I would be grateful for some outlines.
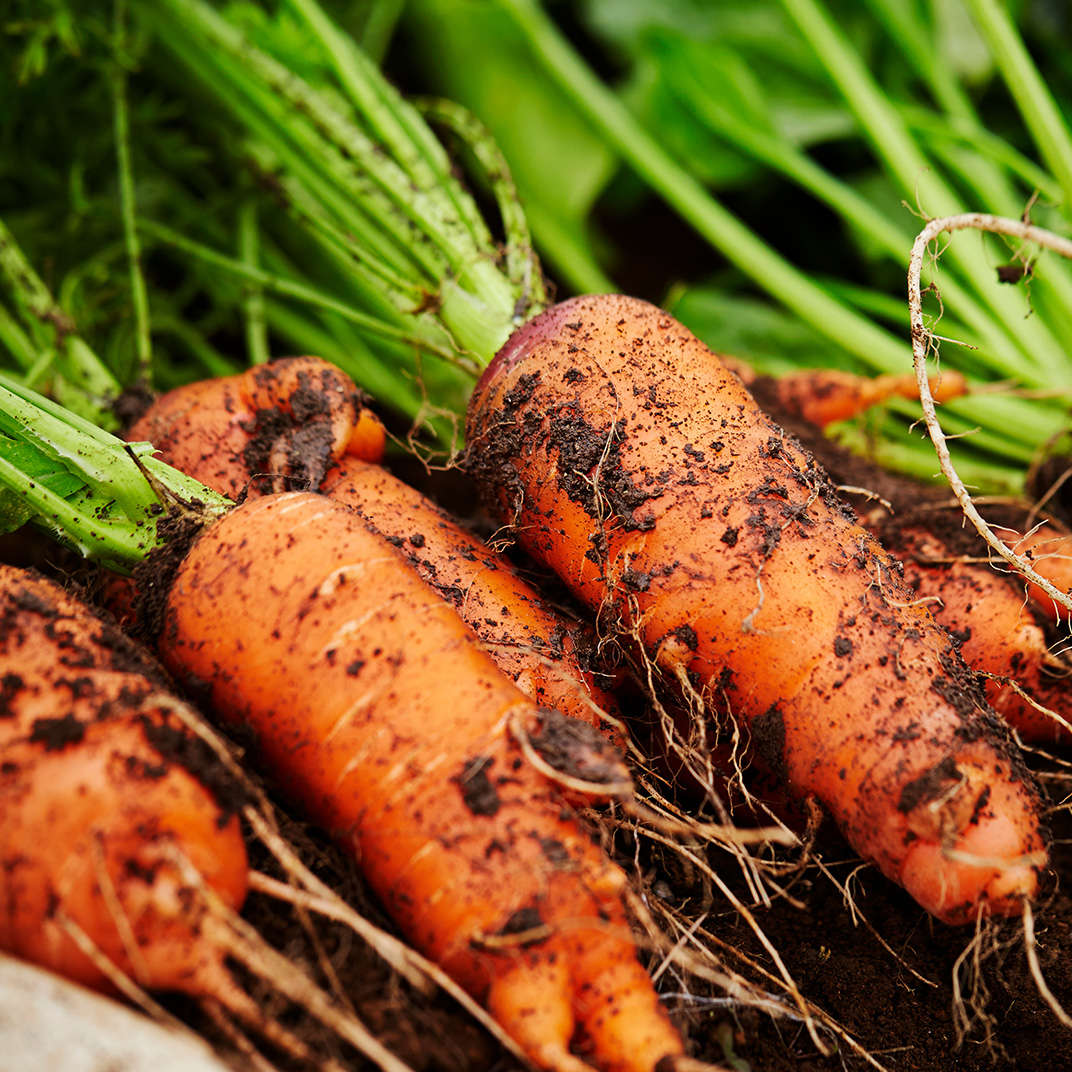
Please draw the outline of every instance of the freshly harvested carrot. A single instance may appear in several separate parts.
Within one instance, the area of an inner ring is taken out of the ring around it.
[[[872,407],[896,397],[919,399],[919,388],[914,374],[865,376],[838,369],[805,369],[784,374],[773,379],[777,405],[783,410],[822,428],[834,422],[852,418]],[[931,377],[929,381],[932,396],[936,402],[943,403],[966,394],[968,390],[967,378],[955,370],[946,370]],[[720,359],[750,387],[758,377],[756,372],[744,362],[726,355],[719,355]]]
[[[346,453],[373,463],[383,460],[387,431],[349,376],[317,356],[279,358],[236,375],[197,381],[172,389],[155,400],[125,434],[129,442],[152,442],[162,460],[233,500],[278,490],[316,489],[330,468]],[[137,587],[129,577],[110,573],[104,584],[103,603],[125,629],[135,626]]]
[[[650,1070],[683,1049],[636,954],[622,902],[625,875],[605,857],[566,806],[552,777],[562,718],[536,708],[498,669],[450,605],[429,588],[395,549],[369,530],[355,512],[318,494],[288,493],[248,501],[205,529],[177,569],[159,636],[160,652],[172,672],[204,690],[221,717],[253,728],[263,762],[290,795],[360,860],[370,883],[408,938],[476,995],[541,1067],[576,1072],[589,1066],[569,1050],[578,1030],[584,1035],[584,1057],[605,1070]],[[586,748],[609,747],[593,731]]]
[[[236,500],[250,489],[257,492],[317,488],[331,465],[350,447],[368,460],[381,460],[386,436],[382,425],[367,406],[365,397],[344,373],[316,357],[292,357],[255,366],[238,375],[207,380],[180,387],[162,396],[128,431],[127,440],[152,442],[172,465]]]
[[[1034,894],[1047,859],[1036,787],[1001,722],[987,706],[954,644],[900,579],[897,564],[857,523],[811,458],[762,413],[736,376],[679,323],[649,304],[615,295],[565,301],[519,328],[486,371],[472,398],[468,423],[469,467],[493,508],[531,554],[550,565],[583,601],[640,638],[644,657],[692,691],[724,690],[760,750],[796,794],[822,800],[853,847],[946,923],[964,923],[987,913],[1014,913]]]
[[[189,735],[174,714],[179,703],[166,697],[161,677],[124,637],[53,583],[31,572],[0,565],[0,947],[92,987],[106,987],[108,978],[72,937],[72,922],[108,960],[146,987],[181,990],[194,995],[214,995],[233,986],[223,962],[226,950],[201,935],[208,912],[177,867],[176,854],[184,856],[230,907],[241,906],[247,885],[246,853],[238,825],[197,778],[171,757],[191,750]]]
[[[384,469],[347,454],[328,475],[320,490],[357,511],[373,528],[399,547],[424,579],[449,601],[485,644],[497,665],[513,679],[520,689],[539,704],[602,728],[611,736],[620,739],[618,701],[598,683],[588,660],[594,643],[585,626],[552,608],[520,575],[510,562],[460,526],[446,511]],[[601,716],[611,715],[610,724]]]
[[[800,412],[787,413],[778,380],[754,379],[749,386],[760,402],[780,419],[792,421],[793,430],[822,463],[833,481],[881,496],[889,506],[876,506],[871,499],[858,500],[858,518],[903,565],[905,580],[938,621],[957,641],[968,666],[985,674],[984,686],[989,702],[1026,742],[1043,744],[1069,739],[1060,719],[1072,722],[1072,692],[1068,687],[1072,667],[1057,653],[1060,637],[1035,601],[1025,599],[1024,584],[1014,575],[993,568],[985,545],[963,521],[962,513],[947,492],[886,471],[846,451],[817,432],[815,424],[793,420]],[[999,530],[1019,538],[1029,507],[1025,504],[990,505],[985,512],[1015,528]],[[1039,705],[1059,717],[1039,711]]]

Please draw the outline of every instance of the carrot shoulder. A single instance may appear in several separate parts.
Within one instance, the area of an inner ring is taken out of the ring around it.
[[[815,795],[831,811],[849,842],[940,919],[961,923],[985,912],[1017,912],[1022,898],[1033,896],[1046,859],[1036,788],[1003,726],[986,704],[951,639],[915,601],[892,559],[854,520],[814,461],[762,413],[736,376],[678,322],[648,303],[615,296],[577,299],[553,308],[516,331],[474,392],[469,418],[470,468],[502,521],[514,523],[520,544],[553,567],[583,601],[640,637],[646,658],[713,695],[717,684],[765,756],[797,795]]]
[[[127,440],[152,442],[170,464],[235,500],[248,491],[301,490],[317,487],[333,463],[350,447],[371,461],[383,456],[384,428],[367,408],[364,396],[345,374],[320,358],[302,356],[281,359],[253,367],[240,374],[187,384],[160,397],[128,431]]]
[[[519,742],[527,738],[539,754],[548,719],[500,672],[461,620],[356,513],[319,495],[296,493],[251,500],[209,527],[196,541],[174,579],[159,643],[164,660],[179,677],[207,685],[212,705],[222,716],[253,727],[264,763],[307,813],[353,851],[372,885],[410,940],[479,996],[540,1065],[552,1069],[584,1068],[568,1049],[579,1025],[591,1043],[593,1064],[609,1069],[652,1069],[663,1056],[680,1054],[681,1046],[636,955],[622,901],[624,874],[606,859]]]
[[[71,936],[79,930],[120,970],[146,986],[209,995],[228,986],[221,948],[199,934],[204,921],[199,898],[183,877],[175,858],[181,853],[232,908],[245,897],[247,874],[245,847],[235,817],[229,818],[202,783],[166,755],[189,750],[189,739],[158,679],[128,641],[55,584],[30,572],[0,567],[0,947],[88,985],[106,989],[107,977]]]

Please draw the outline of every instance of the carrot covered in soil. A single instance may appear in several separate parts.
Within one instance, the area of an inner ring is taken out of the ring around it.
[[[1035,892],[1047,858],[1036,787],[1001,722],[987,706],[953,642],[902,583],[896,563],[856,522],[812,459],[763,414],[740,382],[706,347],[662,310],[633,299],[607,295],[564,302],[519,328],[489,367],[473,395],[468,425],[469,469],[502,522],[513,525],[520,545],[553,568],[604,623],[637,636],[643,654],[671,680],[712,700],[723,694],[766,758],[798,796],[814,795],[830,810],[850,844],[940,919],[961,924],[987,913],[1016,913]]]
[[[349,509],[316,494],[291,493],[249,501],[205,529],[177,569],[159,634],[160,654],[177,677],[204,686],[217,713],[254,729],[262,759],[286,791],[361,861],[366,877],[408,939],[472,991],[542,1068],[578,1070],[588,1066],[569,1051],[580,1030],[586,1056],[599,1068],[649,1070],[683,1049],[636,954],[621,899],[626,877],[596,847],[544,771],[556,763],[562,717],[538,709],[503,675],[451,607],[420,580],[401,556]],[[609,777],[621,777],[615,754],[594,732],[584,751],[607,749]],[[579,767],[591,781],[593,765],[585,756]]]
[[[784,374],[769,380],[774,390],[774,400],[777,408],[822,428],[835,422],[852,418],[872,407],[896,397],[918,399],[919,389],[914,374],[865,376],[838,369],[805,369]],[[954,369],[931,377],[930,388],[936,402],[943,403],[967,393],[968,387],[966,378]],[[748,363],[720,353],[718,358],[751,388],[759,376]]]
[[[824,424],[807,405],[795,405],[790,398],[800,385],[787,392],[782,379],[751,376],[746,381],[758,400],[793,431],[820,461],[832,479],[870,497],[857,500],[857,517],[902,564],[905,581],[956,641],[967,664],[982,674],[987,700],[1024,741],[1039,745],[1067,741],[1071,731],[1060,720],[1072,721],[1072,693],[1068,688],[1072,667],[1062,653],[1066,639],[1056,627],[1053,601],[1010,571],[996,569],[992,554],[971,526],[965,525],[960,508],[944,490],[887,472],[849,452],[816,432]],[[1031,554],[1022,531],[1031,527],[1029,502],[988,505],[983,512],[1021,549]],[[1053,520],[1047,520],[1028,538],[1052,549],[1061,546],[1062,532]],[[874,393],[862,376],[860,388],[851,392],[861,401],[857,408],[846,405],[842,417],[855,416]],[[943,374],[942,391],[958,390],[958,381]],[[1044,573],[1061,559],[1043,555],[1039,569]],[[1072,584],[1072,570],[1067,578],[1053,577],[1057,584]],[[876,495],[885,504],[874,505]]]
[[[213,996],[234,986],[223,964],[224,951],[201,931],[211,924],[206,908],[176,865],[180,853],[231,908],[240,907],[247,889],[246,851],[235,817],[174,757],[198,754],[156,669],[118,632],[55,584],[31,572],[0,566],[0,947],[92,987],[107,988],[108,977],[72,938],[72,922],[117,968],[147,987]]]
[[[1058,720],[1072,721],[1072,696],[1069,689],[1072,666],[1054,650],[1052,622],[1041,605],[1025,594],[1025,584],[1014,575],[996,570],[986,560],[986,547],[973,531],[940,532],[931,511],[929,517],[915,520],[896,514],[867,525],[903,564],[905,582],[930,606],[937,621],[956,638],[968,665],[987,676],[984,685],[989,703],[1027,743],[1052,744],[1072,740],[1072,731]]]
[[[169,464],[235,500],[249,491],[305,490],[318,487],[331,465],[351,447],[369,460],[382,458],[385,434],[382,424],[368,411],[366,398],[346,375],[326,361],[312,357],[292,357],[257,365],[237,375],[195,382],[162,395],[130,429],[127,439],[151,442]]]

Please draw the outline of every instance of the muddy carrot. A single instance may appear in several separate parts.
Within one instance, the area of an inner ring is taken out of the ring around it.
[[[649,1069],[682,1049],[637,956],[621,900],[625,876],[605,858],[563,802],[547,765],[569,766],[557,753],[563,719],[534,705],[502,674],[450,605],[429,588],[395,549],[367,528],[355,512],[320,495],[292,493],[248,501],[203,531],[177,570],[160,633],[160,653],[177,676],[204,686],[217,713],[254,729],[264,764],[315,821],[329,829],[360,860],[368,880],[409,939],[474,992],[542,1068],[572,1070],[588,1067],[569,1050],[578,1029],[588,1039],[586,1056],[601,1069]],[[592,730],[591,748],[608,747]]]
[[[192,383],[162,395],[128,431],[128,441],[150,441],[172,465],[235,500],[248,491],[301,490],[318,487],[329,468],[351,446],[370,461],[383,458],[384,427],[368,408],[365,397],[345,374],[327,362],[313,357],[292,357],[255,366],[240,374]]]
[[[157,400],[128,434],[131,439],[151,439],[161,459],[226,495],[241,487],[256,495],[265,489],[254,479],[257,435],[285,433],[287,449],[261,448],[263,480],[271,484],[295,468],[310,473],[323,460],[318,453],[308,464],[301,460],[301,445],[318,443],[324,413],[332,413],[332,455],[340,455],[319,485],[322,491],[354,508],[382,535],[400,548],[425,580],[446,597],[487,646],[498,664],[534,701],[614,732],[620,716],[613,696],[598,683],[588,661],[594,642],[585,626],[552,608],[508,561],[465,530],[444,510],[373,462],[382,458],[385,431],[369,409],[344,404],[360,394],[345,374],[328,363],[310,357],[271,363],[238,377],[225,377],[178,387]],[[252,395],[249,383],[260,383],[256,418],[235,419],[237,392]],[[226,426],[227,437],[201,435],[201,429]],[[293,386],[300,378],[305,401],[293,401]],[[277,472],[266,468],[273,460],[284,468]]]
[[[520,328],[490,365],[473,396],[468,427],[470,470],[501,520],[514,526],[521,546],[554,568],[584,603],[641,638],[641,656],[694,692],[722,688],[763,754],[797,796],[815,795],[831,811],[851,845],[940,919],[957,924],[987,913],[1015,913],[1035,893],[1046,858],[1037,791],[1002,723],[988,707],[950,637],[916,601],[889,555],[859,526],[814,461],[761,412],[735,375],[671,316],[644,302],[612,296],[575,299],[555,307]]]
[[[246,853],[236,818],[174,757],[198,755],[175,711],[179,702],[167,697],[162,675],[118,632],[55,584],[31,572],[0,565],[0,756],[0,947],[90,986],[106,987],[108,978],[76,942],[66,921],[73,922],[118,969],[147,986],[205,995],[233,986],[223,963],[225,951],[201,934],[208,912],[174,863],[180,852],[230,906],[241,906],[247,887]]]
[[[865,376],[838,369],[816,369],[793,370],[768,381],[773,391],[773,403],[780,409],[822,428],[832,423],[857,416],[874,406],[898,397],[912,399],[919,398],[919,389],[914,374]],[[936,402],[943,403],[968,393],[968,385],[965,376],[955,370],[947,370],[930,378],[930,390]],[[737,374],[750,388],[758,378],[757,373],[743,361],[726,355],[718,355],[723,363]]]

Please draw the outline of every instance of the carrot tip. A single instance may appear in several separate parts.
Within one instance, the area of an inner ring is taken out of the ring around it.
[[[901,873],[902,884],[919,904],[945,923],[952,925],[966,924],[986,915],[1019,915],[1025,900],[1033,900],[1038,890],[1040,865],[1044,862],[1045,852],[1025,853],[1021,834],[1015,823],[1001,815],[991,815],[968,830],[951,846],[929,841],[919,841],[908,850]]]

